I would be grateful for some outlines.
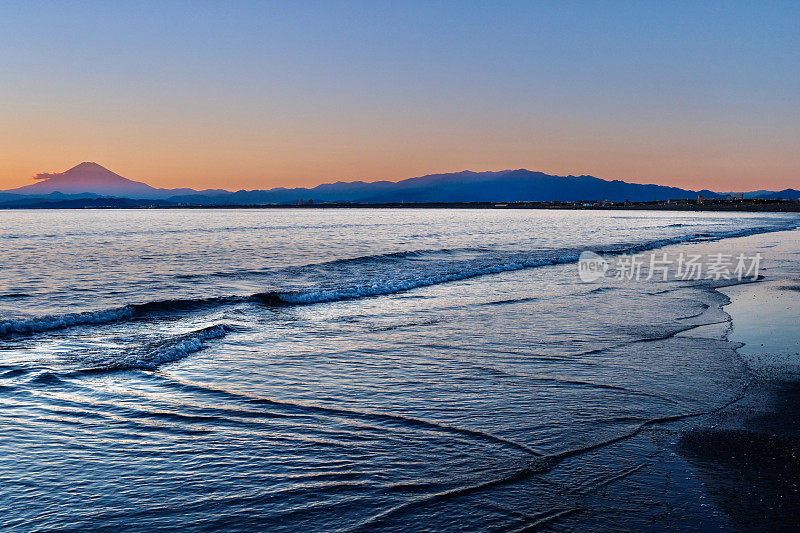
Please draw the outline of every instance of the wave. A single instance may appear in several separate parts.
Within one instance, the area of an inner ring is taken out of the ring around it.
[[[494,252],[490,250],[475,248],[406,251],[357,257],[282,269],[286,272],[307,273],[312,270],[321,276],[310,288],[268,291],[247,295],[237,295],[190,299],[170,299],[127,305],[113,309],[9,320],[0,322],[0,338],[16,335],[27,335],[76,326],[103,324],[127,320],[137,317],[163,313],[184,312],[244,303],[253,303],[269,306],[305,305],[384,295],[481,276],[544,266],[577,262],[582,251],[612,255],[634,253],[682,243],[703,242],[797,228],[797,222],[791,224],[729,231],[714,234],[696,233],[639,243],[623,243],[618,245],[531,251]],[[444,256],[448,259],[436,261]]]
[[[484,265],[454,265],[463,268],[452,271],[430,273],[412,277],[391,279],[382,278],[370,283],[340,287],[320,289],[309,289],[286,292],[268,293],[256,295],[259,300],[286,304],[303,305],[390,294],[418,288],[490,274],[519,270],[526,268],[578,261],[579,252],[571,252],[567,255],[554,259],[523,258],[511,259],[504,263],[499,263]]]
[[[138,369],[153,369],[164,363],[176,361],[203,349],[207,340],[224,337],[232,328],[224,324],[218,324],[187,333],[173,336],[159,341],[148,343],[140,347],[128,350],[122,353],[108,354],[96,357],[86,361],[90,366],[83,370],[89,372]]]
[[[127,305],[119,308],[77,313],[70,313],[62,315],[48,315],[39,317],[10,320],[0,322],[0,337],[6,337],[16,334],[31,334],[81,325],[92,324],[103,324],[128,319],[135,315],[135,306]]]
[[[373,283],[364,283],[343,287],[309,289],[287,292],[271,292],[258,294],[251,297],[255,300],[274,305],[303,305],[390,294],[452,281],[458,281],[484,275],[520,270],[528,268],[577,262],[582,252],[588,250],[598,253],[612,254],[621,254],[634,253],[683,243],[724,239],[786,229],[786,227],[769,227],[729,231],[711,235],[704,233],[697,233],[640,243],[624,244],[608,247],[593,247],[547,250],[538,252],[513,252],[503,255],[491,254],[471,260],[450,262],[435,266],[445,267],[431,273],[426,273],[413,277],[389,279],[381,277]],[[449,266],[457,266],[453,271],[442,271]],[[421,251],[415,251],[414,255],[421,255]]]
[[[158,300],[137,304],[132,304],[128,307],[133,307],[134,315],[138,316],[156,314],[163,312],[168,313],[179,311],[189,311],[211,307],[218,307],[237,303],[248,300],[251,297],[233,296],[221,296],[219,297]]]
[[[109,309],[59,315],[46,315],[38,317],[13,319],[0,322],[0,339],[20,335],[28,335],[86,325],[102,325],[129,320],[139,316],[144,316],[162,313],[173,313],[177,311],[188,311],[231,304],[252,299],[252,297],[227,296],[196,299],[172,299],[155,301],[138,304],[131,304]]]

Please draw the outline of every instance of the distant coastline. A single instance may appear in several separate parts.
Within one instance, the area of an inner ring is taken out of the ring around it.
[[[94,162],[83,162],[63,172],[38,174],[33,184],[0,192],[0,208],[60,208],[226,207],[321,206],[330,207],[457,207],[490,208],[501,207],[550,209],[613,208],[662,209],[661,205],[683,204],[685,209],[697,210],[692,205],[713,205],[701,210],[744,209],[748,211],[779,210],[795,210],[791,204],[744,203],[745,200],[800,200],[800,190],[729,192],[684,189],[671,186],[631,183],[619,180],[607,180],[587,175],[575,176],[560,176],[524,169],[479,172],[467,171],[422,176],[399,181],[347,182],[325,183],[312,188],[274,188],[265,190],[181,189],[161,189],[123,177]]]
[[[562,201],[540,202],[402,202],[376,203],[336,202],[281,204],[263,204],[243,205],[237,204],[219,205],[179,204],[163,200],[141,200],[125,198],[83,198],[59,201],[39,202],[22,205],[0,205],[0,209],[36,209],[40,210],[59,209],[354,209],[359,208],[382,209],[538,209],[571,210],[625,210],[670,211],[783,212],[800,212],[800,200],[751,199],[737,200],[720,199],[692,200],[678,200],[639,202],[607,202],[585,201],[566,202]]]

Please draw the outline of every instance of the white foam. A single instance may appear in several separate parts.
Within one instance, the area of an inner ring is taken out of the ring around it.
[[[0,337],[16,334],[23,334],[41,332],[88,324],[103,324],[131,318],[135,312],[134,306],[128,306],[112,309],[60,315],[50,315],[39,317],[11,320],[0,322]]]
[[[573,259],[572,255],[558,259],[519,260],[467,268],[458,271],[429,274],[411,278],[385,279],[369,284],[331,289],[298,291],[290,293],[282,293],[278,296],[287,303],[296,304],[308,304],[335,301],[346,299],[389,294],[411,289],[429,286],[452,281],[458,281],[482,275],[512,271],[538,266],[574,261],[578,257],[576,252]]]
[[[122,355],[116,354],[107,354],[90,362],[93,367],[110,370],[131,369],[152,369],[164,363],[176,361],[204,348],[206,340],[224,337],[228,330],[223,324],[217,324],[193,332],[182,334],[160,341],[148,344],[136,349],[126,351]]]
[[[367,280],[363,280],[361,285],[327,289],[310,289],[293,292],[277,293],[280,300],[290,304],[311,304],[387,294],[490,274],[520,270],[534,267],[576,262],[584,249],[564,249],[547,251],[540,253],[513,253],[505,257],[499,256],[482,258],[471,261],[444,263],[440,272],[428,273],[424,272],[414,277],[385,277],[371,283]],[[605,252],[612,254],[632,253],[659,248],[666,246],[703,240],[717,240],[726,238],[744,236],[769,230],[762,228],[730,231],[712,235],[696,233],[642,243],[621,245]],[[457,267],[453,270],[445,271],[448,267]]]

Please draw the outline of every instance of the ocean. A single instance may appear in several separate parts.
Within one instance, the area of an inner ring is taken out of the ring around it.
[[[752,388],[753,372],[726,334],[730,326],[721,279],[579,279],[578,258],[587,250],[611,260],[633,254],[736,251],[765,254],[764,277],[794,276],[793,263],[771,263],[759,235],[797,235],[800,219],[796,214],[691,212],[426,209],[147,209],[143,210],[3,210],[0,219],[0,527],[21,530],[149,530],[164,528],[193,531],[532,530],[729,529],[738,524],[707,489],[708,480],[680,443],[690,431],[740,400]]]

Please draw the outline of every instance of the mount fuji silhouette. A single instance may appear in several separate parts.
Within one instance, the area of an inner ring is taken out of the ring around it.
[[[5,191],[4,192],[28,195],[45,195],[56,192],[67,194],[92,193],[105,196],[147,198],[159,195],[159,190],[144,183],[131,180],[123,177],[94,162],[83,162],[62,173],[54,173],[38,174],[34,178],[42,181],[33,184]]]
[[[144,199],[162,199],[179,194],[198,194],[199,191],[187,188],[177,189],[162,189],[153,187],[145,183],[128,179],[117,174],[94,162],[83,162],[66,171],[59,173],[42,173],[33,177],[39,181],[33,184],[3,191],[10,194],[32,196],[43,196],[59,193],[66,195],[101,196]],[[213,193],[223,193],[228,192],[223,190],[211,190],[202,192]]]

